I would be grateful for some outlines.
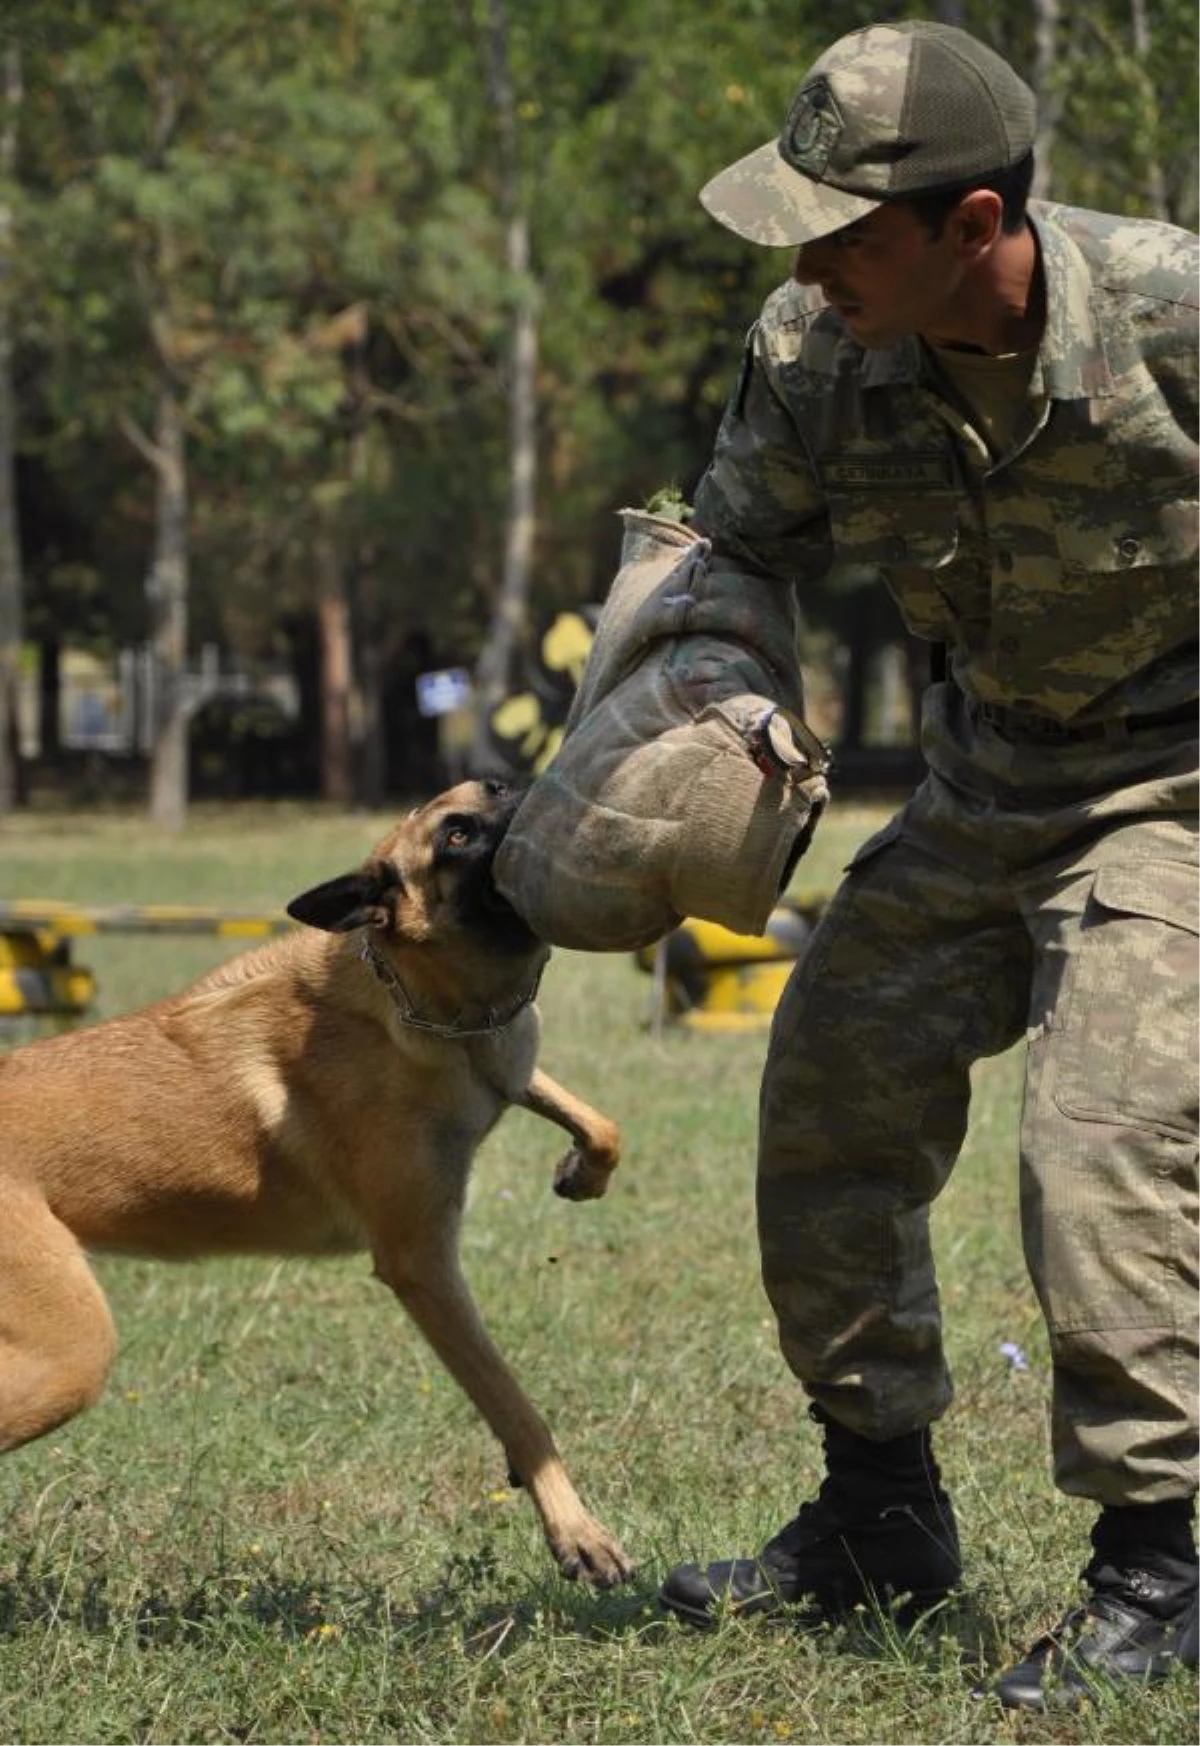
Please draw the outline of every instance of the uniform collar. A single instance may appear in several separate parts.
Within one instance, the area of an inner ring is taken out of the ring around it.
[[[1044,391],[1051,400],[1090,399],[1110,396],[1114,391],[1092,274],[1084,253],[1057,218],[1054,206],[1032,201],[1028,214],[1039,248],[1045,283],[1046,326],[1039,351]]]

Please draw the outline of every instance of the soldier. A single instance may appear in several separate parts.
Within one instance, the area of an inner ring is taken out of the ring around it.
[[[763,1273],[785,1353],[823,1430],[827,1478],[758,1556],[672,1570],[660,1598],[673,1614],[703,1623],[718,1604],[750,1614],[801,1601],[828,1618],[868,1599],[926,1609],[957,1586],[961,1565],[954,1514],[932,1451],[930,1427],[950,1403],[927,1213],[952,1168],[966,1129],[971,1063],[1026,1038],[1028,1075],[1019,1152],[1026,1261],[1050,1332],[1056,1484],[1098,1506],[1082,1602],[992,1687],[1010,1708],[1077,1699],[1096,1675],[1147,1681],[1197,1659],[1197,1560],[1191,1525],[1196,1472],[1195,599],[1196,239],[1172,226],[1031,202],[1035,100],[1006,62],[962,30],[910,21],[858,30],[828,49],[804,79],[778,138],[717,175],[700,196],[715,219],[754,243],[797,248],[794,276],[763,307],[693,510],[723,566],[803,592],[838,559],[881,568],[910,630],[945,651],[923,711],[927,777],[897,818],[860,851],[777,1011],[763,1081],[758,1196]]]

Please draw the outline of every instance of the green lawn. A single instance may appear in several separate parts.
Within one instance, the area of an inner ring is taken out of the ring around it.
[[[579,1488],[641,1563],[633,1586],[598,1598],[558,1579],[526,1500],[506,1487],[500,1451],[363,1262],[237,1261],[172,1268],[123,1259],[98,1262],[124,1341],[107,1397],[90,1415],[0,1464],[0,1739],[26,1741],[1184,1742],[1196,1739],[1195,1688],[1186,1680],[1060,1718],[1010,1720],[969,1695],[978,1668],[1007,1658],[1060,1611],[1083,1561],[1091,1510],[1054,1493],[1049,1480],[1046,1347],[1019,1250],[1014,1149],[1021,1062],[1012,1054],[980,1068],[973,1124],[957,1176],[936,1210],[936,1237],[957,1401],[938,1444],[959,1511],[969,1569],[963,1604],[917,1636],[860,1628],[819,1636],[731,1621],[704,1635],[659,1620],[652,1597],[670,1563],[754,1549],[816,1484],[820,1453],[799,1392],[781,1362],[757,1274],[753,1219],[754,1106],[763,1038],[649,1029],[650,981],[626,958],[557,953],[544,985],[545,1067],[622,1122],[626,1158],[607,1200],[575,1207],[549,1192],[559,1136],[524,1112],[509,1115],[480,1155],[464,1237],[465,1264],[490,1327],[553,1425]],[[180,840],[162,841],[133,815],[32,815],[0,826],[0,898],[54,896],[79,902],[182,902],[277,910],[301,887],[357,861],[388,821],[281,807],[224,812],[199,808]],[[76,947],[99,978],[102,1016],[174,988],[235,948],[223,941],[109,936]],[[797,884],[819,892],[883,814],[849,805],[832,810]],[[1015,1374],[998,1349],[1004,1340],[1023,1346],[1030,1368]]]

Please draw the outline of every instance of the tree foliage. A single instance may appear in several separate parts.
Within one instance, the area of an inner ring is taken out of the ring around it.
[[[25,90],[14,166],[2,193],[14,240],[7,278],[27,636],[111,648],[149,636],[154,619],[155,435],[165,384],[176,399],[186,465],[186,615],[191,641],[215,641],[246,664],[310,661],[318,603],[335,599],[350,638],[347,738],[391,740],[391,769],[359,748],[375,789],[420,783],[420,731],[407,701],[416,669],[476,661],[502,575],[509,485],[512,318],[524,298],[537,310],[537,474],[531,610],[536,614],[602,596],[617,553],[616,508],[672,482],[687,493],[704,465],[746,328],[787,259],[740,244],[705,217],[695,193],[713,171],[774,131],[799,74],[833,35],[828,10],[797,1],[506,0],[512,138],[503,139],[487,79],[496,0],[262,0],[252,9],[235,0],[8,0],[0,40],[20,48]],[[1042,69],[1055,119],[1052,197],[1193,223],[1196,209],[1195,12],[1181,0],[1111,0],[1046,14],[1047,0],[948,0],[936,12],[985,36],[1028,72],[1049,15],[1054,54]],[[515,197],[528,223],[528,259],[517,269],[506,255],[505,220]],[[906,9],[852,2],[838,12],[837,31]]]

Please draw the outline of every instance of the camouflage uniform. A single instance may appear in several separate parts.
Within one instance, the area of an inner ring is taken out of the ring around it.
[[[952,1168],[966,1128],[971,1063],[1026,1038],[1029,1058],[1020,1151],[1025,1252],[1050,1332],[1054,1366],[1054,1447],[1059,1485],[1104,1503],[1148,1503],[1185,1495],[1195,1486],[1196,1183],[1195,568],[1196,240],[1174,228],[1035,203],[1030,210],[1045,271],[1047,319],[1033,384],[1038,415],[999,461],[990,462],[969,417],[939,381],[919,340],[864,351],[815,293],[789,283],[765,304],[694,509],[721,560],[802,585],[838,561],[880,565],[911,631],[947,646],[950,678],[928,692],[922,738],[929,774],[903,812],[858,855],[777,1012],[763,1084],[759,1192],[763,1273],[791,1368],[838,1421],[874,1438],[892,1437],[939,1416],[951,1398],[928,1235],[928,1208]]]

